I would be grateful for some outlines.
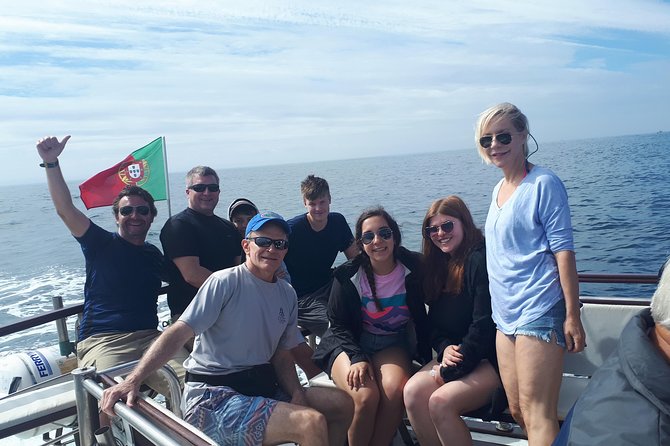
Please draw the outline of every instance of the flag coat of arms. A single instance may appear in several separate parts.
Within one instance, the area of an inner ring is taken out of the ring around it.
[[[87,209],[112,205],[115,198],[122,189],[129,185],[136,185],[148,191],[156,201],[167,200],[165,164],[164,159],[163,141],[161,136],[145,146],[133,152],[120,162],[88,179],[79,186],[81,198]]]

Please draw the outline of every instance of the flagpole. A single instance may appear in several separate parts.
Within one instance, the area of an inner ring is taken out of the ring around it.
[[[164,136],[161,136],[162,144],[163,155],[164,165],[166,193],[167,197],[168,217],[169,219],[171,216],[171,206],[170,191],[169,182],[168,165],[166,145]]]

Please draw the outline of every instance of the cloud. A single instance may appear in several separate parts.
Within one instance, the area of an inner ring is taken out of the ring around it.
[[[44,180],[33,143],[43,135],[74,135],[60,161],[68,179],[85,178],[111,165],[157,136],[166,135],[171,170],[184,171],[197,163],[225,167],[307,161],[464,148],[471,145],[473,124],[479,110],[502,100],[515,102],[528,113],[533,128],[542,141],[655,131],[666,125],[659,111],[668,101],[667,81],[670,5],[661,1],[527,2],[447,2],[437,1],[366,3],[357,2],[193,1],[67,1],[43,3],[29,0],[14,5],[0,17],[0,129],[0,156],[7,161],[0,169],[0,184]]]

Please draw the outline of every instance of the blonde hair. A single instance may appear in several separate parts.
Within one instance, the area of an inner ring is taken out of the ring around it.
[[[510,119],[514,126],[516,131],[521,132],[530,132],[528,120],[526,116],[513,104],[504,102],[493,106],[483,111],[479,116],[475,130],[475,142],[480,156],[486,164],[491,164],[491,160],[486,149],[481,146],[479,142],[480,139],[490,124],[492,122],[506,117]],[[527,158],[529,153],[527,140],[523,145],[524,156]]]

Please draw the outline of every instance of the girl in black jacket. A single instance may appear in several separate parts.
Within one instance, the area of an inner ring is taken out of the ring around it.
[[[416,350],[426,360],[430,360],[429,334],[419,272],[421,261],[419,254],[411,252],[400,246],[401,236],[398,225],[382,207],[365,211],[356,222],[355,236],[361,250],[359,255],[336,269],[328,309],[330,327],[319,344],[314,356],[315,362],[329,374],[336,385],[352,396],[355,406],[354,417],[348,433],[349,445],[389,445],[402,418],[403,410],[402,391],[410,375],[411,350]],[[416,329],[417,348],[409,348],[407,329],[413,325]]]
[[[438,354],[437,360],[433,360],[411,378],[403,392],[410,421],[422,446],[439,445],[472,445],[471,435],[460,415],[477,409],[488,403],[496,389],[501,385],[497,370],[495,347],[495,326],[491,316],[491,306],[486,265],[484,238],[481,231],[475,225],[466,204],[457,196],[450,196],[433,203],[425,216],[423,249],[425,258],[424,292],[429,309],[432,337],[432,346]]]

